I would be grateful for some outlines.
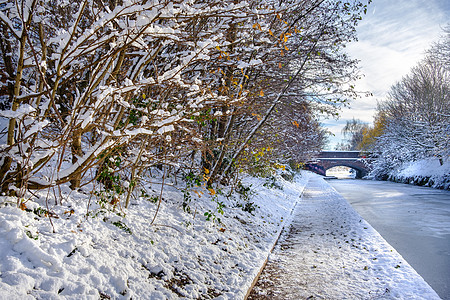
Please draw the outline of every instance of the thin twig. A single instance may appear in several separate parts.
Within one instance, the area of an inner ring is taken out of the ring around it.
[[[163,175],[162,180],[160,193],[159,200],[156,212],[153,218],[153,219],[150,224],[153,225],[154,221],[155,221],[159,211],[162,200],[162,196],[164,187],[164,183],[166,175],[166,164],[164,163],[163,165]],[[167,151],[166,153],[166,148],[164,148],[164,161],[165,163],[166,159],[166,157]]]

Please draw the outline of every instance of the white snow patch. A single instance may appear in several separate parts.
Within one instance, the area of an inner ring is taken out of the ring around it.
[[[65,185],[59,191],[64,198],[63,205],[56,205],[46,191],[35,191],[36,198],[26,203],[28,211],[17,209],[13,198],[0,197],[0,281],[1,299],[99,299],[100,295],[107,296],[113,299],[177,299],[181,297],[191,299],[214,297],[221,299],[242,299],[280,232],[287,216],[298,199],[308,177],[306,174],[289,183],[279,176],[278,180],[285,190],[275,190],[264,187],[264,180],[248,177],[241,180],[245,187],[251,186],[247,200],[237,194],[228,198],[218,193],[213,197],[211,192],[202,187],[195,188],[196,192],[191,191],[190,213],[184,212],[181,207],[184,197],[179,188],[165,187],[163,194],[163,201],[154,225],[149,225],[155,214],[157,204],[137,195],[133,197],[125,218],[114,213],[100,208],[95,199],[91,199],[89,216],[85,218],[91,187],[84,192],[72,191]],[[159,196],[159,184],[153,183],[146,188],[150,196]],[[222,220],[222,224],[206,220],[205,212],[211,212]],[[47,196],[55,231],[43,212],[46,208]],[[218,201],[224,204],[224,215],[219,214],[216,209]],[[241,208],[246,205],[257,209],[250,213]]]

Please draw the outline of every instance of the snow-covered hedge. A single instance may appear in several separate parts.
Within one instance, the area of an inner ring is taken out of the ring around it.
[[[425,186],[442,189],[450,189],[450,160],[446,160],[442,166],[438,159],[423,159],[417,161],[400,164],[399,166],[392,169],[386,169],[382,170],[378,168],[371,172],[368,178],[376,179],[380,179],[403,183]]]

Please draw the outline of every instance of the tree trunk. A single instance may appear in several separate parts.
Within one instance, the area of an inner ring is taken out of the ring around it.
[[[74,164],[78,161],[78,157],[82,156],[82,149],[81,144],[82,132],[81,130],[73,133],[72,140],[71,148],[72,156],[72,164]],[[75,173],[74,173],[71,180],[70,181],[70,187],[73,191],[74,190],[80,187],[81,181],[81,172],[77,172]]]
[[[9,109],[12,102],[14,98],[14,84],[12,83],[14,79],[14,71],[11,53],[12,53],[12,47],[9,39],[7,39],[8,33],[4,25],[0,25],[2,36],[0,36],[0,49],[2,52],[2,57],[5,69],[8,76],[5,80],[7,83],[7,88],[5,93],[9,96],[9,101],[8,105],[1,102],[1,109]]]
[[[22,35],[20,39],[19,58],[17,64],[17,71],[13,90],[11,110],[16,111],[19,107],[20,102],[18,98],[20,93],[20,89],[24,64],[24,60],[26,37],[26,31],[24,28]],[[4,192],[8,190],[9,182],[4,182],[5,176],[10,169],[13,159],[8,155],[4,158],[2,167],[0,169],[0,182],[2,182],[2,191]],[[7,145],[10,146],[14,145],[15,141],[15,135],[16,119],[12,117],[9,122],[7,137]]]

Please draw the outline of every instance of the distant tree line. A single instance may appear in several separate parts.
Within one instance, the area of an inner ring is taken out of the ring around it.
[[[361,150],[364,137],[364,134],[370,129],[369,124],[365,123],[358,119],[353,118],[352,120],[346,120],[346,124],[342,130],[342,134],[344,135],[345,140],[338,143],[335,148],[337,150],[350,151],[354,151]]]

